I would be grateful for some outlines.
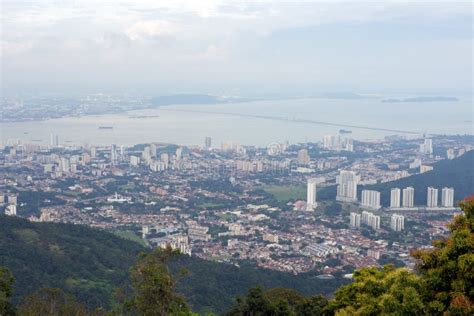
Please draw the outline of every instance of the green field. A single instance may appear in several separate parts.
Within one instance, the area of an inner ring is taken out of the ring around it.
[[[201,209],[216,209],[220,208],[224,206],[224,204],[220,203],[209,202],[205,202],[205,203],[198,204],[197,207]]]
[[[116,230],[112,232],[114,233],[113,234],[124,239],[134,241],[145,247],[147,246],[143,239],[142,239],[132,231],[126,230]]]
[[[291,200],[302,200],[306,199],[306,186],[299,186],[293,185],[287,186],[265,185],[260,187],[262,189],[267,192],[271,194],[280,202],[285,202]]]

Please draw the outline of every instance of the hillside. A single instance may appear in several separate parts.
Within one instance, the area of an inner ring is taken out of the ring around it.
[[[461,157],[451,160],[443,160],[433,165],[435,170],[415,175],[395,181],[362,187],[368,189],[376,190],[381,192],[381,201],[383,206],[388,206],[390,202],[390,189],[395,187],[404,188],[410,186],[415,187],[415,204],[422,205],[426,205],[427,187],[432,186],[439,189],[446,187],[453,187],[455,192],[455,201],[459,201],[466,197],[474,193],[474,150],[468,152]],[[441,189],[438,194],[441,195]]]
[[[120,238],[112,234],[78,225],[43,223],[31,223],[26,220],[2,215],[0,219],[0,266],[6,266],[11,270],[16,279],[14,290],[15,299],[30,293],[41,287],[58,287],[74,294],[81,301],[90,306],[110,306],[112,290],[127,280],[129,267],[134,263],[137,254],[144,249],[137,243]]]
[[[14,287],[14,301],[18,302],[20,298],[42,287],[58,287],[74,294],[81,301],[92,307],[101,306],[110,307],[113,302],[112,293],[113,289],[127,283],[129,270],[134,263],[138,253],[145,250],[138,243],[123,239],[107,232],[79,225],[44,223],[32,223],[20,218],[1,216],[0,217],[0,266],[7,266],[17,278]],[[310,273],[296,276],[286,273],[246,266],[239,268],[229,265],[206,261],[195,257],[180,256],[171,266],[173,271],[177,271],[184,266],[190,272],[178,283],[177,290],[186,296],[188,301],[194,310],[222,312],[228,309],[232,304],[236,295],[244,295],[250,287],[261,285],[265,287],[285,287],[294,288],[305,294],[330,294],[339,286],[348,281],[339,279],[331,280],[320,280]]]

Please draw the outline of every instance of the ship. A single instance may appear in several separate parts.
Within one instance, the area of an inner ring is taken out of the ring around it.
[[[99,126],[98,129],[111,130],[113,129],[113,126]]]

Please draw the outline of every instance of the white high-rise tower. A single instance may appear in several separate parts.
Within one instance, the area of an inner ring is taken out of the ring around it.
[[[453,207],[454,205],[454,190],[455,189],[446,187],[442,189],[441,205],[444,207]]]
[[[432,187],[428,187],[427,192],[427,207],[437,207],[438,205],[438,189]]]
[[[404,229],[404,217],[403,215],[393,214],[391,217],[391,222],[390,226],[392,230],[396,231],[400,231]]]
[[[393,208],[399,208],[401,205],[401,192],[400,188],[392,188],[391,191],[390,207]]]
[[[316,179],[308,179],[307,186],[307,210],[313,210],[317,207],[316,196],[316,187],[317,183]]]
[[[413,208],[414,206],[414,188],[412,187],[408,187],[404,189],[403,188],[402,206],[406,208]]]
[[[380,201],[380,192],[372,190],[363,190],[362,192],[361,205],[364,207],[372,209],[379,209],[381,208]]]
[[[337,194],[336,199],[342,201],[350,202],[357,201],[357,185],[359,181],[359,177],[357,176],[355,172],[351,171],[341,170],[339,176],[337,176],[336,181],[338,185],[337,188]]]

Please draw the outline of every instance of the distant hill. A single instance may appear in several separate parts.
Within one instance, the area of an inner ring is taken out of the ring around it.
[[[425,205],[427,196],[427,187],[432,186],[439,189],[446,187],[453,187],[455,192],[455,201],[459,201],[474,193],[474,149],[457,158],[452,160],[443,160],[433,165],[435,170],[415,175],[395,181],[375,185],[365,186],[361,189],[367,189],[376,190],[381,192],[381,201],[383,206],[388,206],[390,202],[390,189],[396,187],[403,189],[408,186],[414,187],[415,191],[415,204]],[[441,194],[441,190],[439,190],[439,199]]]
[[[443,96],[418,96],[420,97],[401,98],[403,99],[395,98],[383,99],[382,102],[386,103],[390,103],[411,102],[454,102],[459,101],[459,99],[455,97]]]
[[[221,103],[242,102],[247,100],[235,97],[225,97],[209,95],[201,94],[177,94],[175,95],[158,96],[151,99],[151,103],[156,106],[162,106],[184,104],[210,104]]]
[[[16,279],[14,290],[15,301],[41,287],[58,287],[74,294],[81,301],[92,307],[102,306],[109,308],[113,302],[112,293],[114,289],[127,283],[129,268],[134,264],[137,254],[147,250],[137,243],[123,239],[107,232],[80,225],[45,223],[32,223],[24,219],[0,215],[0,266],[6,266],[11,270]],[[261,285],[265,287],[287,287],[296,289],[305,294],[330,294],[339,286],[348,281],[339,278],[331,280],[317,279],[314,272],[295,276],[291,274],[258,268],[246,264],[240,268],[230,265],[206,261],[195,257],[180,256],[172,264],[171,269],[176,271],[185,266],[189,272],[178,284],[177,290],[186,296],[195,311],[207,311],[222,312],[228,309],[234,301],[236,295],[244,295],[250,287]]]

